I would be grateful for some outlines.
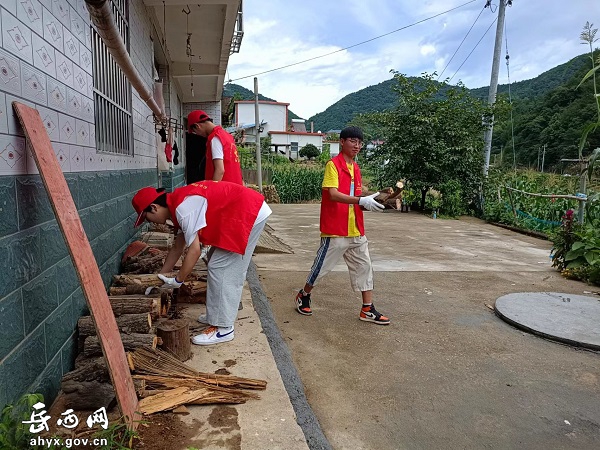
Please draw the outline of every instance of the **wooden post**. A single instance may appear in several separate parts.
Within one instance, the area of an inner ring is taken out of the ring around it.
[[[177,319],[175,320],[168,320],[157,326],[157,336],[162,339],[162,349],[167,350],[176,356],[180,361],[185,361],[191,357],[191,345],[189,333],[189,324],[187,319]]]

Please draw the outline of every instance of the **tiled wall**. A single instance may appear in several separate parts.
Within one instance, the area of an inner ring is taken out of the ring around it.
[[[216,125],[221,125],[221,101],[217,102],[210,102],[188,103],[183,103],[183,115],[186,117],[193,110],[197,110],[197,109],[205,111],[213,120]]]
[[[74,356],[74,339],[77,319],[86,308],[79,283],[39,175],[11,106],[14,100],[30,105],[40,112],[76,204],[106,285],[119,268],[120,257],[125,247],[135,236],[131,198],[135,191],[144,186],[157,184],[155,132],[149,109],[134,91],[132,98],[134,133],[134,157],[96,152],[92,76],[91,36],[88,13],[83,0],[1,0],[0,5],[0,239],[0,294],[0,409],[26,392],[42,392],[50,403],[58,391],[61,375],[71,369]],[[153,44],[149,38],[151,27],[142,0],[130,0],[130,53],[134,64],[150,89],[152,84]]]

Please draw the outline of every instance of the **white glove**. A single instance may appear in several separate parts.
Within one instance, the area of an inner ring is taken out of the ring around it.
[[[167,277],[161,274],[157,274],[158,278],[162,280],[165,283],[160,287],[163,288],[179,288],[184,283],[182,282],[177,281],[176,277]]]
[[[382,212],[384,209],[384,205],[383,205],[374,200],[379,195],[379,191],[371,195],[359,198],[359,205],[370,211],[378,212]]]

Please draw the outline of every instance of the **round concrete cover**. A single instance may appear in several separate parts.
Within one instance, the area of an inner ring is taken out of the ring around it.
[[[542,292],[535,292],[531,293],[515,293],[503,296],[497,299],[495,305],[495,311],[502,319],[520,328],[551,339],[574,345],[600,350],[600,298],[562,293]]]

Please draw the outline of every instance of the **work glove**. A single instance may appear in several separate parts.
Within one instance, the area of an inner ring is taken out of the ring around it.
[[[184,283],[182,282],[177,281],[176,277],[167,277],[161,274],[157,274],[158,278],[160,279],[165,283],[160,287],[163,288],[171,288],[175,289],[180,287]]]
[[[378,212],[382,212],[384,210],[384,206],[376,201],[375,197],[379,195],[379,191],[371,195],[359,198],[359,205],[370,211]]]

